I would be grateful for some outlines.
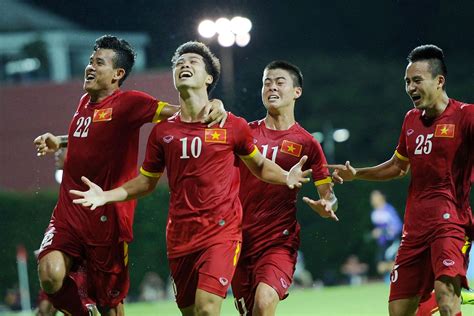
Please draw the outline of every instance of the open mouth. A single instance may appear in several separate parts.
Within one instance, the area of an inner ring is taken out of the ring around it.
[[[412,95],[411,97],[414,103],[415,102],[416,102],[420,100],[421,98],[421,96],[417,95]]]
[[[192,77],[192,73],[189,71],[184,71],[180,73],[179,76],[180,80],[182,78],[188,78]]]
[[[268,97],[268,100],[271,101],[280,99],[279,96],[273,95],[272,95]]]
[[[95,79],[95,75],[91,73],[89,74],[87,74],[85,79],[87,80],[85,81],[90,81]]]

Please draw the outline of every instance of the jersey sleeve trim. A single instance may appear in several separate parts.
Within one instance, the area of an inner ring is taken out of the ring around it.
[[[160,122],[160,119],[159,119],[161,112],[166,105],[169,103],[160,101],[158,102],[158,106],[157,108],[154,116],[152,120],[152,123],[156,123]]]
[[[143,167],[140,168],[140,173],[148,177],[157,178],[158,178],[163,174],[159,172],[153,173],[154,172],[149,172],[143,169]]]
[[[258,150],[258,149],[254,144],[254,148],[253,150],[250,154],[243,156],[239,156],[243,159],[248,159],[252,158],[257,154]]]
[[[314,184],[315,186],[324,185],[322,184],[332,183],[332,178],[329,176],[324,179],[315,181]]]
[[[403,161],[408,161],[410,160],[406,157],[402,155],[396,150],[395,149],[395,153],[396,157]]]

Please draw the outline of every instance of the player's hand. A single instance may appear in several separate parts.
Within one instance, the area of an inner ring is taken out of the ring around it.
[[[45,133],[35,138],[34,142],[37,152],[37,156],[43,156],[47,154],[48,153],[53,153],[57,151],[60,147],[60,138],[50,133]]]
[[[332,174],[332,178],[335,183],[341,184],[345,181],[352,181],[355,177],[357,173],[356,169],[351,166],[349,161],[345,161],[347,162],[343,165],[339,164],[333,165],[325,165],[323,166],[329,168],[334,169],[334,170]]]
[[[206,105],[205,110],[205,116],[202,122],[203,123],[208,123],[208,127],[210,127],[218,123],[219,123],[219,127],[223,127],[225,123],[228,116],[228,113],[227,113],[221,100],[217,99],[213,99]]]
[[[287,182],[287,185],[290,189],[299,188],[303,185],[302,184],[306,183],[310,181],[309,177],[312,171],[311,169],[306,170],[302,172],[302,168],[306,161],[307,161],[308,158],[305,154],[300,160],[300,161],[291,168],[288,174],[286,184]]]
[[[101,187],[92,182],[87,178],[83,176],[81,179],[90,189],[87,191],[69,190],[70,194],[81,197],[81,198],[72,200],[74,204],[80,204],[85,207],[90,207],[91,210],[95,210],[98,207],[103,205],[107,202],[105,198],[104,192]]]
[[[303,197],[303,201],[316,213],[322,217],[325,218],[329,218],[336,221],[339,221],[338,217],[336,216],[334,211],[332,210],[332,206],[330,202],[324,199],[321,199],[316,201],[311,199],[307,197]]]

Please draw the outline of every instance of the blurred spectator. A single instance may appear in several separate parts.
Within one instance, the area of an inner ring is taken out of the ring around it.
[[[341,273],[346,276],[350,285],[359,285],[366,282],[367,278],[368,264],[364,263],[360,261],[357,255],[350,255],[342,266],[341,269]]]
[[[313,278],[311,272],[308,271],[305,267],[304,257],[302,252],[298,250],[297,257],[297,261],[295,266],[295,270],[293,278],[294,284],[297,287],[301,287],[305,288],[312,287],[313,283]]]
[[[13,311],[17,311],[21,310],[21,304],[20,293],[17,285],[15,287],[7,289],[6,294],[4,298],[5,305],[11,310]]]
[[[140,292],[139,301],[157,301],[162,300],[166,298],[165,284],[159,275],[155,272],[147,272],[144,277],[140,285]]]
[[[378,190],[371,191],[370,202],[373,208],[371,215],[371,220],[374,226],[372,232],[372,236],[376,241],[378,247],[375,258],[377,266],[377,270],[384,278],[386,282],[390,282],[390,272],[393,266],[393,262],[400,242],[400,237],[402,229],[402,222],[397,212],[393,206],[386,202],[385,196]]]

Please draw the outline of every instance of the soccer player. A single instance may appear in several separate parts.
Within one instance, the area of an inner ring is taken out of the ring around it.
[[[72,190],[71,193],[81,197],[73,201],[93,209],[107,203],[134,199],[149,193],[154,189],[162,172],[166,167],[170,189],[170,202],[167,229],[167,252],[171,273],[175,286],[177,304],[183,315],[219,315],[221,304],[232,279],[241,248],[241,230],[242,210],[238,195],[239,185],[239,171],[236,160],[240,158],[251,171],[261,179],[277,184],[286,184],[289,188],[300,187],[303,182],[310,181],[306,177],[311,171],[302,172],[301,168],[308,157],[303,156],[288,173],[272,161],[264,158],[254,144],[250,129],[245,120],[230,114],[223,128],[207,128],[201,121],[204,106],[208,101],[208,94],[216,85],[220,72],[220,63],[205,44],[197,42],[188,42],[178,47],[172,59],[174,84],[179,93],[181,113],[155,126],[148,140],[146,156],[138,176],[113,190],[105,191],[85,178],[90,190],[86,192]]]
[[[349,164],[328,166],[336,169],[332,175],[336,182],[347,181],[355,179],[378,181],[388,180],[404,176],[411,167],[411,180],[406,207],[402,239],[391,275],[391,285],[389,303],[390,316],[415,315],[419,303],[428,299],[433,288],[441,315],[461,315],[460,306],[460,297],[461,287],[467,288],[466,272],[471,239],[472,212],[469,204],[470,180],[474,156],[474,106],[449,98],[446,91],[447,71],[442,50],[435,45],[424,45],[415,48],[408,56],[408,64],[405,74],[406,91],[415,107],[406,114],[395,153],[390,160],[376,166],[364,168],[354,168]]]
[[[73,203],[68,191],[72,188],[86,188],[80,179],[81,175],[85,175],[109,190],[133,178],[136,174],[139,133],[139,129],[143,124],[160,120],[173,114],[179,108],[167,104],[139,91],[122,91],[120,87],[131,71],[135,60],[135,53],[130,45],[125,41],[112,36],[104,36],[96,40],[93,53],[85,70],[84,89],[86,93],[81,99],[70,125],[68,137],[58,137],[48,133],[40,136],[34,141],[39,155],[56,151],[67,143],[68,149],[58,201],[41,245],[38,258],[38,271],[41,285],[55,307],[66,314],[85,315],[96,313],[95,302],[103,315],[123,315],[122,301],[127,295],[129,286],[128,263],[128,244],[132,239],[132,225],[135,205],[134,201],[108,205],[94,212]],[[71,274],[84,259],[89,283],[87,296],[78,287]]]
[[[245,167],[240,166],[241,178],[240,197],[243,209],[243,239],[241,255],[232,284],[236,305],[241,315],[274,315],[279,301],[287,297],[289,288],[292,282],[300,240],[299,236],[300,228],[296,218],[297,191],[285,187],[262,182]],[[337,208],[337,200],[332,190],[332,182],[328,169],[322,166],[327,163],[321,147],[314,137],[295,121],[294,110],[296,100],[301,96],[303,87],[303,75],[298,67],[286,61],[272,61],[264,68],[261,94],[263,103],[267,111],[267,117],[249,124],[256,145],[262,154],[287,170],[305,155],[309,157],[304,167],[311,168],[315,186],[321,198],[318,202],[305,197],[304,201],[319,215],[337,220],[334,213]]]

